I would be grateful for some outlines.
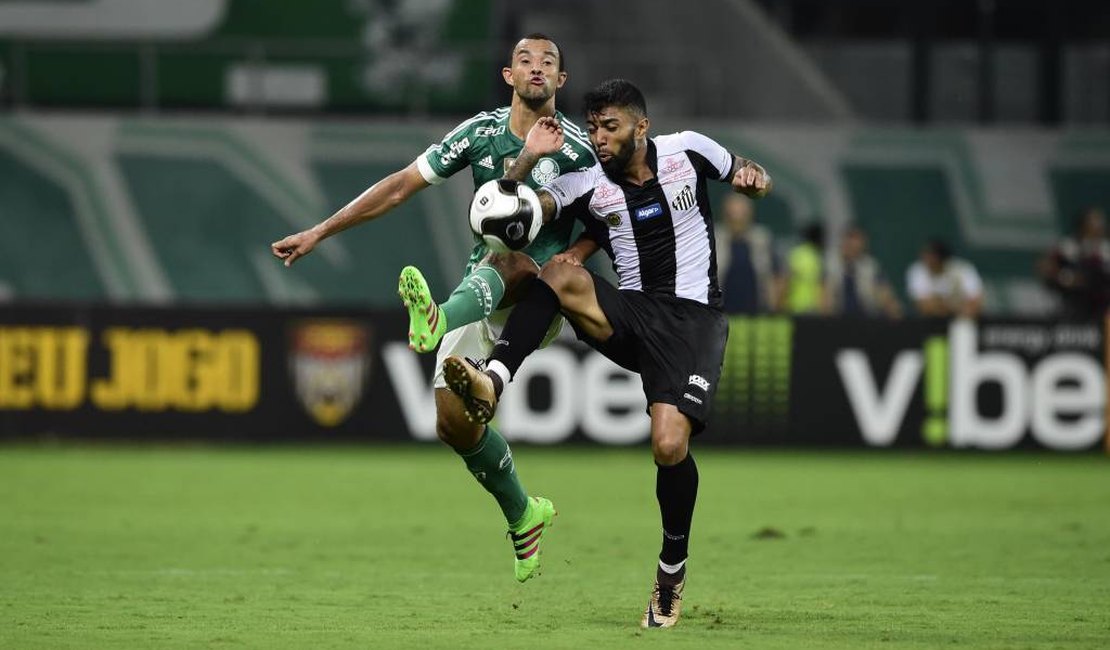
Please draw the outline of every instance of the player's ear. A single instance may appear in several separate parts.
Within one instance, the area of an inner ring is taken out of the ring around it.
[[[557,77],[557,82],[556,87],[557,89],[562,88],[566,81],[568,77],[568,73],[562,70]]]
[[[650,125],[650,120],[645,116],[638,121],[635,128],[635,139],[645,139],[647,135]]]
[[[504,82],[508,85],[513,86],[512,73],[511,68],[507,67],[502,67],[502,75]]]

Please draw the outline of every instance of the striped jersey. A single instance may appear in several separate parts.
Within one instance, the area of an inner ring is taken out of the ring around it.
[[[599,165],[588,170],[561,176],[545,186],[556,202],[557,214],[570,213],[585,224],[587,235],[598,243],[611,258],[619,280],[619,289],[688,299],[719,308],[723,302],[718,284],[714,231],[706,179],[729,182],[733,174],[733,156],[728,150],[708,137],[691,131],[649,138],[646,161],[655,176],[642,186],[607,176]]]
[[[509,130],[510,107],[503,107],[490,112],[482,112],[461,123],[444,137],[440,143],[432,145],[415,160],[422,177],[431,184],[438,184],[467,167],[471,169],[475,190],[487,181],[502,178],[521,151],[524,143]],[[557,111],[555,116],[564,129],[564,146],[555,154],[543,157],[537,162],[527,182],[534,190],[568,172],[587,169],[596,164],[596,158],[585,132]],[[544,225],[535,240],[523,250],[541,265],[554,255],[566,249],[573,229],[573,219],[553,220]],[[475,243],[464,273],[469,274],[473,266],[485,256],[488,250],[481,237],[475,236]]]

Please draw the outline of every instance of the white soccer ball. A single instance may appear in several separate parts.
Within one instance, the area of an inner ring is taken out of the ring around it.
[[[521,250],[534,240],[543,224],[542,211],[539,199],[535,191],[525,184],[514,180],[499,179],[486,182],[478,188],[471,203],[469,217],[472,230],[476,235],[480,236],[491,250],[501,252]]]

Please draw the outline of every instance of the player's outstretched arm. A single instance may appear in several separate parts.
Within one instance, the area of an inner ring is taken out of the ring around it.
[[[762,198],[770,192],[773,183],[770,176],[762,166],[751,160],[736,156],[734,164],[735,171],[731,180],[731,185],[735,191],[755,199]]]
[[[286,268],[300,258],[310,253],[319,242],[328,237],[356,225],[382,216],[405,201],[417,192],[429,186],[414,162],[405,168],[393,173],[372,186],[330,217],[312,228],[288,236],[271,244],[273,254],[284,261]]]

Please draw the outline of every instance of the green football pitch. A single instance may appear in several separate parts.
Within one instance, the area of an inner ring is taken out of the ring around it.
[[[644,449],[516,449],[517,464],[530,491],[551,496],[561,513],[544,547],[544,574],[523,586],[516,584],[499,512],[453,454],[437,446],[342,448],[0,448],[0,647],[5,648],[641,648],[1105,648],[1110,646],[1110,460],[1100,456],[785,452],[697,450],[701,476],[683,618],[676,629],[641,632],[637,622],[648,597],[660,535],[650,452]]]

